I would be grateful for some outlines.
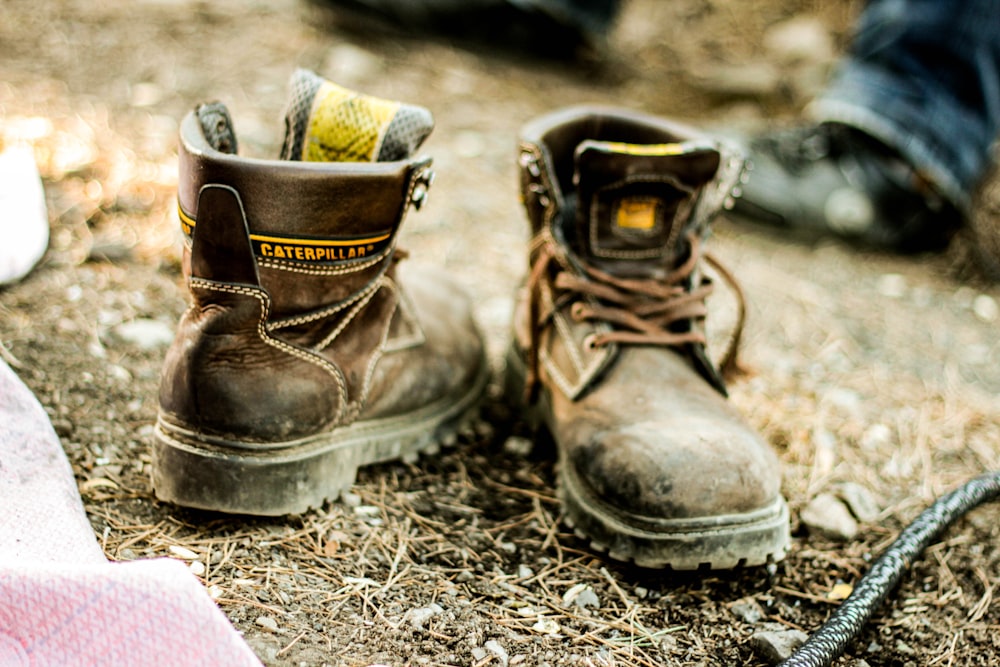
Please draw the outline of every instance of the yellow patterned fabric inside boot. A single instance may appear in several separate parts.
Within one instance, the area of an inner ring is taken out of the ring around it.
[[[376,160],[385,133],[400,107],[400,103],[376,98],[360,94],[327,81],[320,87],[314,99],[302,152],[302,159],[306,161],[341,162],[360,162]]]

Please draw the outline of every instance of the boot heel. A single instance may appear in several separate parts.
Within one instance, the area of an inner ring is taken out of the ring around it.
[[[315,453],[307,446],[262,452],[191,443],[177,437],[161,422],[156,426],[152,450],[152,482],[158,499],[192,508],[238,514],[273,516],[302,513],[337,498],[354,483],[359,465],[349,450]]]
[[[156,425],[152,450],[152,478],[158,499],[184,506],[227,513],[272,516],[302,513],[336,499],[354,484],[358,469],[367,465],[393,460],[415,461],[421,453],[432,454],[457,441],[460,434],[474,430],[490,375],[486,363],[464,395],[445,397],[421,409],[392,417],[358,422],[298,440],[265,444],[226,440],[187,430],[160,417]]]

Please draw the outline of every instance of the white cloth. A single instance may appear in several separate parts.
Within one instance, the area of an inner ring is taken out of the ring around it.
[[[45,254],[49,240],[49,224],[43,188],[32,150],[29,146],[16,144],[6,147],[0,154],[0,285],[15,283],[25,277]]]
[[[84,511],[72,470],[43,408],[7,365],[0,362],[0,667],[109,665],[247,667],[261,664],[195,576],[180,562],[169,558],[112,563],[105,559]]]

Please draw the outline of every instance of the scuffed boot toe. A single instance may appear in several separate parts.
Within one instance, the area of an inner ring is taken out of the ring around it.
[[[782,559],[787,541],[788,512],[780,493],[779,464],[766,446],[744,429],[729,427],[714,420],[694,418],[677,422],[667,419],[638,423],[622,429],[594,434],[586,445],[578,446],[560,469],[561,494],[569,518],[595,545],[619,560],[633,561],[642,566],[691,570],[701,568],[724,569]]]

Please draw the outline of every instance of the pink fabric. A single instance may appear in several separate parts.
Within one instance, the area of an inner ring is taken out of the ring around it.
[[[193,574],[180,561],[162,559],[116,563],[106,562],[85,515],[72,472],[46,414],[33,395],[8,367],[0,361],[0,667],[60,665],[180,665],[245,666],[261,664]]]

